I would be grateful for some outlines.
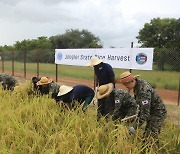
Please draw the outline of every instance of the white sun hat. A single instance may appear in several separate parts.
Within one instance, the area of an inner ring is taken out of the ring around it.
[[[63,85],[61,86],[60,86],[58,95],[56,96],[61,96],[66,94],[72,90],[74,88],[69,86]]]
[[[102,61],[103,63],[103,60],[98,58],[99,57],[94,56],[94,58],[93,56],[87,64],[87,66],[91,66],[92,67],[101,63]]]

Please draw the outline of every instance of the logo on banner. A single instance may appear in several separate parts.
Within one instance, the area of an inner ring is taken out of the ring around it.
[[[57,59],[60,60],[62,60],[63,55],[62,54],[60,51],[57,55]]]
[[[140,53],[136,55],[136,61],[138,64],[142,64],[146,63],[147,59],[147,58],[146,54],[142,53]]]

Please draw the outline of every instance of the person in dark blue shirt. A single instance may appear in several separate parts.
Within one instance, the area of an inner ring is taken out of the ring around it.
[[[75,108],[77,104],[76,103],[82,104],[84,102],[82,109],[84,111],[86,110],[88,105],[90,104],[93,99],[95,94],[93,90],[92,88],[91,90],[91,88],[84,85],[77,85],[72,87],[64,85],[62,85],[59,89],[59,93],[57,95],[56,100],[57,102],[62,101],[67,104],[69,108]]]
[[[97,92],[97,87],[111,83],[114,85],[114,89],[115,87],[115,75],[113,69],[111,65],[107,63],[105,63],[100,59],[97,57],[92,57],[88,64],[86,65],[89,66],[94,67],[94,69],[96,80],[96,94]],[[98,99],[98,103],[97,116],[98,119],[102,117],[100,116],[104,116],[109,117],[106,115],[111,115],[115,107],[114,98],[114,93],[112,93],[111,92],[110,97],[106,98]]]

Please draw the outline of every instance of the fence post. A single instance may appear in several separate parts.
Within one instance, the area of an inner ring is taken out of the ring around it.
[[[26,48],[24,51],[24,78],[26,78]]]
[[[58,82],[58,64],[56,64],[56,82]]]
[[[37,77],[39,77],[39,49],[37,49]]]
[[[12,52],[12,76],[14,76],[14,50],[10,51]]]
[[[178,100],[177,104],[179,107],[180,103],[180,75],[179,77],[179,87],[178,96]]]
[[[133,42],[131,42],[131,48],[133,48]],[[129,69],[129,72],[132,73],[132,69]],[[128,90],[129,94],[131,90]]]
[[[131,48],[133,48],[133,42],[131,42]],[[129,72],[132,73],[132,69],[130,69]]]
[[[2,50],[2,73],[4,73],[4,50]]]

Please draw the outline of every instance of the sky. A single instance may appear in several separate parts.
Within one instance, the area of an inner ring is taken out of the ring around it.
[[[80,30],[85,29],[92,33],[99,38],[103,44],[104,48],[114,47],[119,48],[119,47],[128,48],[131,46],[131,42],[133,42],[135,47],[138,46],[138,42],[135,36],[138,36],[138,32],[143,28],[145,23],[149,23],[154,18],[180,18],[180,0],[0,0],[0,46],[8,45],[12,45],[16,43],[16,41],[21,41],[25,39],[36,39],[41,36],[51,37],[56,35],[63,34],[69,29],[78,29]]]

